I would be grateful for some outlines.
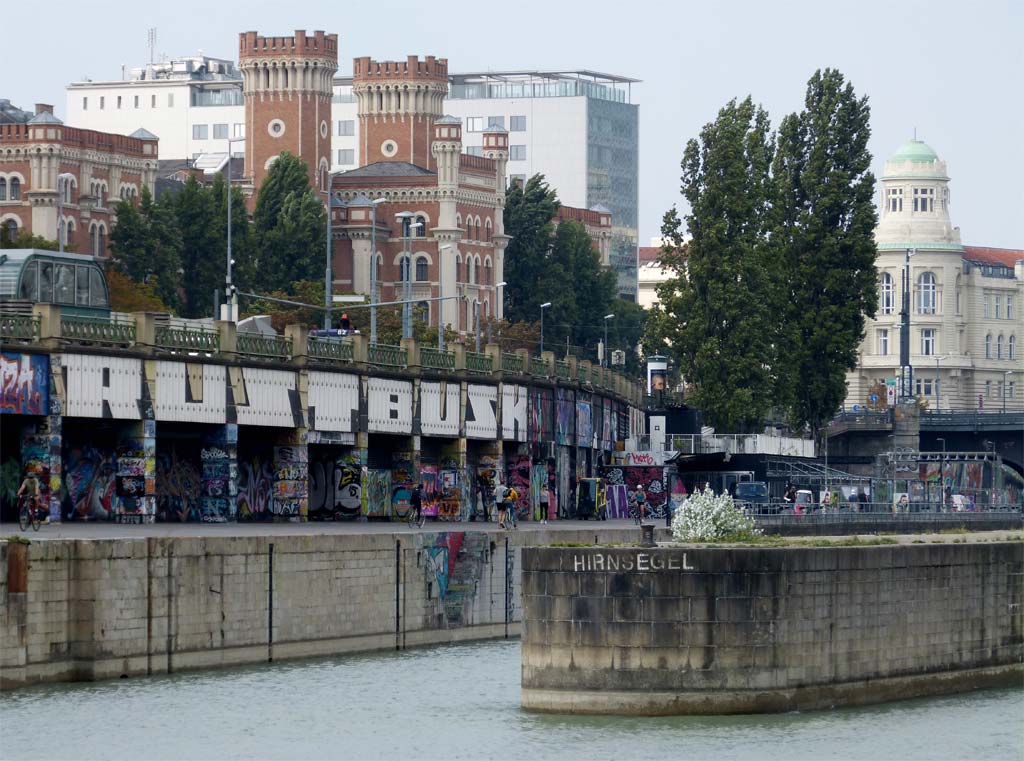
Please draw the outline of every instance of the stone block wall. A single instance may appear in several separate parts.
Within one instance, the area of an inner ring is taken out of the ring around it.
[[[618,714],[735,713],[791,710],[870,702],[990,684],[1021,683],[1024,652],[1022,602],[1024,543],[995,543],[826,548],[720,549],[527,549],[523,558],[523,706],[535,710]]]

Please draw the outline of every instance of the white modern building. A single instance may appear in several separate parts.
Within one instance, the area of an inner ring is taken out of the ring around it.
[[[521,181],[538,172],[544,175],[563,205],[589,209],[599,206],[612,210],[611,266],[618,272],[621,295],[635,300],[637,290],[638,173],[638,105],[632,102],[632,85],[639,80],[580,69],[576,71],[517,71],[450,74],[446,111],[462,121],[465,152],[482,156],[484,128],[495,123],[509,131],[509,181]],[[233,62],[199,55],[133,69],[125,80],[74,82],[67,87],[67,120],[84,128],[129,133],[141,124],[160,139],[161,160],[179,161],[204,157],[204,166],[218,165],[216,154],[228,157],[228,138],[245,137],[241,74]],[[335,77],[332,111],[332,173],[356,168],[359,154],[359,122],[351,77]],[[231,154],[242,156],[245,144],[232,143]]]
[[[878,251],[879,298],[876,319],[867,321],[856,370],[848,374],[847,406],[868,404],[879,387],[900,377],[900,337],[902,280],[908,272],[910,287],[910,363],[913,370],[913,394],[928,401],[930,409],[1021,409],[1024,405],[1024,360],[1020,343],[1024,337],[1024,251],[967,246],[961,243],[960,231],[950,220],[951,199],[946,165],[926,143],[911,139],[885,163],[881,184],[881,216],[875,235]]]

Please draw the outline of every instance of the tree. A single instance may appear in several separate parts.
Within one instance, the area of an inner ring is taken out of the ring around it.
[[[202,186],[191,175],[183,188],[173,199],[178,226],[181,232],[181,259],[184,272],[182,280],[183,296],[182,315],[193,318],[210,316],[213,312],[213,290],[225,281],[226,258],[221,249],[221,236],[217,233],[224,225],[224,217],[218,218],[214,190]],[[223,193],[223,180],[219,191]]]
[[[531,322],[539,318],[539,305],[545,301],[537,290],[539,284],[556,276],[547,268],[547,258],[551,248],[554,229],[553,221],[559,205],[556,192],[548,186],[542,174],[533,175],[525,184],[514,183],[508,191],[504,212],[504,230],[511,238],[504,256],[504,277],[507,284],[504,290],[504,313],[510,322]]]
[[[181,263],[181,237],[171,199],[155,203],[148,188],[144,186],[137,209],[131,202],[120,201],[117,206],[118,221],[111,234],[112,268],[121,272],[137,283],[155,282],[154,293],[173,311],[182,303],[179,290],[182,272]]]
[[[105,274],[109,291],[110,307],[113,311],[124,312],[166,312],[170,311],[167,306],[155,293],[155,282],[139,283],[132,280],[126,275],[114,269],[108,269]]]
[[[262,293],[286,289],[297,280],[314,280],[323,275],[326,243],[326,220],[324,204],[310,186],[307,166],[297,157],[284,151],[272,165],[259,191],[254,215],[255,255],[252,266],[244,268],[253,288]]]
[[[664,311],[657,324],[688,381],[694,385],[694,400],[710,423],[728,430],[742,429],[759,423],[771,403],[773,354],[770,328],[773,318],[769,309],[773,267],[765,241],[769,196],[769,170],[773,149],[767,113],[748,98],[738,104],[734,99],[721,109],[716,120],[702,128],[699,140],[688,141],[682,162],[682,193],[691,208],[685,220],[692,238],[686,245],[685,267],[675,262],[675,277],[658,288]],[[684,250],[679,215],[674,209],[665,214],[662,230],[668,254]]]
[[[602,267],[600,257],[585,227],[576,221],[562,221],[557,228],[552,249],[552,276],[546,278],[542,291],[546,301],[552,301],[552,339],[562,343],[567,336],[571,344],[591,349],[593,360],[597,359],[597,345],[604,337],[604,315],[609,314],[616,300],[617,278],[613,270]],[[563,322],[559,323],[558,317],[563,315]]]
[[[5,234],[0,234],[0,249],[34,249],[55,251],[59,251],[59,244],[57,240],[52,240],[33,234],[22,228],[12,242]],[[65,252],[73,252],[77,251],[77,244],[68,242],[65,246]]]
[[[804,111],[787,116],[781,121],[773,167],[773,206],[771,244],[777,251],[782,278],[781,299],[775,304],[782,315],[780,336],[783,361],[779,364],[780,398],[787,401],[792,425],[810,425],[815,433],[839,408],[846,393],[846,371],[856,367],[857,349],[864,333],[865,315],[874,317],[877,297],[874,231],[877,221],[868,147],[870,111],[866,97],[858,97],[839,71],[828,69],[816,72],[807,83]]]

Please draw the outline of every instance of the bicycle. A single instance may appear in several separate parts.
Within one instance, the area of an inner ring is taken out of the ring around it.
[[[19,506],[19,526],[22,531],[26,531],[30,523],[34,531],[38,531],[41,525],[40,509],[37,498],[29,495],[24,495],[20,497]]]
[[[514,503],[510,503],[506,511],[506,529],[518,529],[518,520],[516,512],[516,508]]]
[[[421,509],[417,514],[417,510],[410,506],[406,514],[405,519],[406,523],[411,527],[415,526],[422,528],[425,522],[425,517]]]

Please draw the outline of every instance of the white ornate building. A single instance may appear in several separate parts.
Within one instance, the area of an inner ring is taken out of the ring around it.
[[[910,294],[910,362],[913,369],[914,393],[928,401],[930,409],[1020,409],[1024,404],[1024,365],[1021,342],[1024,338],[1024,250],[963,246],[959,229],[951,224],[949,180],[945,164],[927,144],[913,139],[904,144],[886,163],[881,182],[882,208],[875,236],[878,248],[879,298],[876,319],[867,321],[857,369],[848,374],[847,407],[867,404],[875,384],[899,377],[902,280],[909,256]]]

